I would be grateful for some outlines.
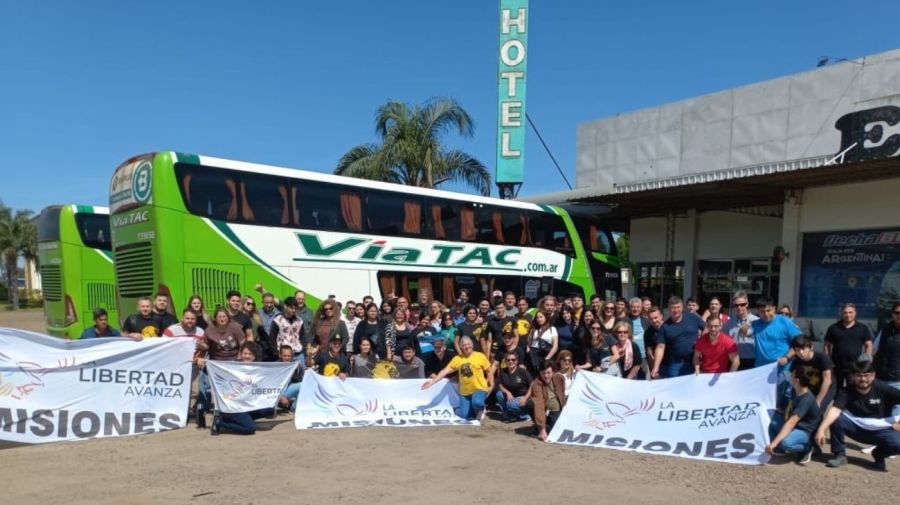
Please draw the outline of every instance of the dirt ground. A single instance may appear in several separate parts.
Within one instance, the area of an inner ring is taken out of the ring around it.
[[[852,449],[849,454],[852,465],[839,469],[827,469],[820,460],[805,468],[789,462],[756,467],[702,462],[601,449],[544,444],[531,437],[527,424],[506,425],[490,419],[481,427],[397,428],[356,428],[296,432],[289,414],[273,420],[260,420],[261,429],[255,436],[210,435],[208,430],[187,429],[135,437],[18,447],[0,444],[2,503],[130,504],[166,502],[170,503],[215,504],[322,503],[362,504],[559,503],[630,502],[674,505],[712,503],[891,503],[900,492],[900,460],[888,460],[889,474],[876,473],[859,465],[872,459]],[[0,311],[0,325],[41,331],[41,312],[14,314]]]

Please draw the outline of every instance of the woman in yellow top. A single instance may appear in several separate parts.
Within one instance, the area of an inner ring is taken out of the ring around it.
[[[483,353],[475,351],[472,339],[468,335],[460,338],[459,343],[461,352],[451,360],[447,366],[432,378],[425,381],[422,386],[423,390],[428,388],[436,382],[453,373],[458,371],[460,403],[456,414],[465,419],[482,419],[486,399],[494,385],[494,377],[491,371],[491,363]]]

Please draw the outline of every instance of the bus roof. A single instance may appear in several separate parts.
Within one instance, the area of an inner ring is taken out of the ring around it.
[[[525,202],[495,198],[450,191],[414,187],[398,184],[367,180],[333,174],[254,163],[200,155],[190,155],[182,153],[171,152],[172,159],[183,162],[192,162],[185,159],[193,157],[201,164],[227,169],[279,176],[304,180],[309,180],[391,191],[413,191],[422,195],[478,203],[541,211],[546,209],[541,205]],[[122,165],[137,158],[133,157]]]

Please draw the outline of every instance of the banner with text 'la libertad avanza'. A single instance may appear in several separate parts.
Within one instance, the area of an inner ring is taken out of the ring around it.
[[[108,338],[70,341],[30,332],[0,327],[0,439],[24,443],[39,443],[141,434],[180,428],[186,424],[191,377],[191,361],[195,346],[193,339],[179,338],[154,338],[137,342],[124,338]]]
[[[776,364],[750,370],[721,374],[703,374],[654,381],[626,380],[601,374],[581,373],[577,375],[565,406],[547,441],[555,443],[588,446],[742,464],[761,464],[769,459],[764,450],[769,441],[770,410],[775,408],[776,384]]]

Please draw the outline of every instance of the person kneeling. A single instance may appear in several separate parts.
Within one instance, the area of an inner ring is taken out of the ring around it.
[[[255,419],[266,417],[270,417],[274,415],[274,409],[268,408],[248,412],[234,413],[217,413],[213,421],[212,430],[212,434],[217,434],[221,431],[227,431],[238,434],[249,435],[254,434],[256,430]],[[239,361],[247,363],[255,362],[260,354],[260,349],[259,345],[251,341],[245,341],[241,346],[239,354]]]
[[[792,403],[793,407],[786,421],[780,413],[775,413],[769,428],[771,442],[766,448],[766,452],[772,455],[785,455],[789,453],[799,454],[797,462],[804,465],[811,461],[812,449],[812,435],[821,420],[821,411],[815,397],[810,390],[812,370],[808,370],[806,366],[799,366],[794,369],[791,383],[796,393]]]
[[[816,440],[819,445],[824,444],[826,430],[830,428],[831,448],[834,457],[825,464],[830,467],[839,467],[847,464],[845,449],[845,437],[847,436],[859,442],[876,446],[872,453],[874,458],[873,469],[887,472],[885,458],[900,453],[900,424],[896,417],[891,418],[894,406],[900,405],[900,391],[882,382],[875,379],[875,370],[871,361],[865,360],[854,363],[846,388],[838,391],[832,405],[816,433]]]
[[[555,373],[552,361],[544,360],[538,368],[539,376],[532,382],[529,394],[534,406],[534,421],[538,436],[542,441],[546,441],[548,434],[552,429],[567,401],[565,390],[565,378],[561,375]]]

